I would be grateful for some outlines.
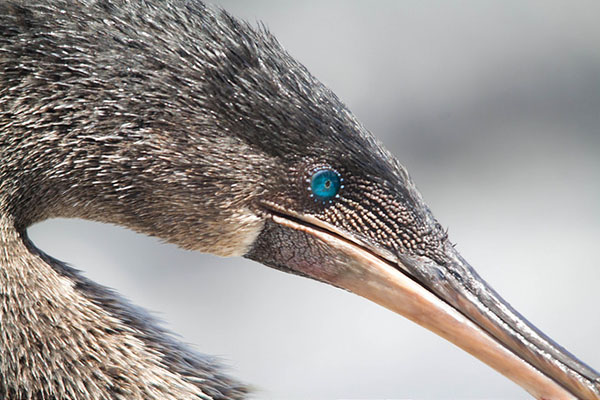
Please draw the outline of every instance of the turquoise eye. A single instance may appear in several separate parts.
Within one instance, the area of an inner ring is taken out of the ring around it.
[[[342,186],[342,179],[337,171],[327,168],[315,170],[310,178],[310,185],[311,197],[315,197],[315,200],[327,200],[331,201],[331,199],[337,196],[339,191]]]

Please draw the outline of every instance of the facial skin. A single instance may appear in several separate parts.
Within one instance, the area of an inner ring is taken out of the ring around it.
[[[378,83],[366,85],[364,79],[348,78],[339,71],[355,71],[358,54],[369,54],[371,60],[379,56],[371,54],[372,45],[366,46],[362,52],[353,48],[345,58],[338,54],[322,56],[312,61],[304,59],[320,45],[324,52],[343,47],[343,42],[339,44],[306,43],[311,49],[294,48],[295,43],[275,20],[270,20],[267,6],[265,10],[253,9],[251,15],[261,16],[289,50],[307,64],[313,73],[328,83],[351,107],[377,136],[385,141],[388,148],[408,165],[428,203],[444,226],[449,226],[452,238],[485,278],[513,304],[558,341],[593,365],[599,365],[590,339],[598,336],[598,321],[581,316],[594,316],[593,303],[590,299],[593,282],[598,282],[598,270],[593,268],[588,255],[577,250],[581,244],[594,243],[598,237],[597,208],[588,200],[597,194],[590,182],[595,182],[597,141],[583,128],[580,132],[569,130],[568,140],[561,133],[565,130],[560,123],[547,138],[548,129],[525,129],[526,121],[515,123],[517,129],[505,126],[490,128],[489,121],[480,119],[463,108],[453,108],[457,98],[438,96],[439,106],[433,112],[424,94],[416,103],[409,95],[419,96],[417,88],[398,94],[398,89],[408,84],[401,73],[378,74],[353,72],[360,76],[375,79]],[[237,315],[229,310],[218,312],[213,309],[213,300],[220,295],[205,287],[206,298],[190,298],[186,293],[201,292],[198,285],[207,278],[188,276],[173,288],[172,298],[183,292],[187,295],[172,310],[162,302],[166,299],[133,298],[138,303],[156,310],[164,310],[164,316],[189,314],[183,304],[212,304],[206,315],[232,319],[222,324],[228,328],[227,342],[212,349],[206,346],[206,336],[214,333],[200,327],[189,331],[173,322],[172,327],[192,342],[201,344],[201,351],[225,355],[253,382],[276,391],[281,381],[281,391],[314,394],[308,391],[321,385],[325,397],[343,397],[355,393],[390,395],[394,393],[407,393],[419,397],[417,390],[424,390],[424,396],[450,392],[460,395],[460,387],[465,387],[465,395],[474,395],[473,383],[481,384],[481,395],[491,392],[506,396],[523,392],[488,368],[393,314],[336,290],[269,271],[260,266],[237,267],[234,273],[224,267],[225,260],[203,261],[202,256],[194,254],[191,268],[185,270],[191,274],[234,274],[239,280],[239,293],[243,293],[244,311]],[[499,100],[494,91],[489,95],[480,87],[465,100],[473,107],[488,100],[496,111],[488,118],[494,122],[524,118],[527,107],[538,108],[528,102],[524,109],[510,111],[513,118],[501,114],[502,104],[511,100]],[[256,362],[260,354],[269,354],[274,347],[289,350],[289,343],[297,343],[298,353],[279,363],[286,370],[273,376],[272,363],[265,362],[265,375],[256,379]],[[460,80],[452,94],[466,96],[460,68],[455,66],[454,74],[423,73],[431,88]],[[244,332],[234,336],[240,340],[252,339],[252,347],[240,343],[239,348],[253,348],[247,362],[241,362],[229,345],[241,318],[248,318]],[[314,361],[315,357],[329,358],[334,366],[344,365],[343,356],[350,358],[352,375],[342,370],[339,377],[332,377],[332,369],[320,369]],[[556,77],[575,93],[569,97],[584,101],[575,91],[590,74],[571,80],[565,74],[546,71],[544,77]],[[524,94],[518,90],[525,82],[531,84],[538,72],[519,76],[515,84],[513,76],[508,81],[512,99],[520,99]],[[422,46],[417,47],[411,57],[402,52],[401,63],[391,65],[418,68]],[[260,311],[272,304],[272,298],[287,306],[286,313],[273,311],[263,320],[258,320]],[[436,377],[437,388],[424,386],[418,379],[425,369]],[[169,254],[168,261],[155,265],[156,270],[163,270],[165,264],[180,264],[171,257],[181,257],[181,264],[186,263],[188,255]],[[365,376],[372,376],[373,369],[364,366],[377,364],[384,360],[386,365],[366,387]],[[92,267],[89,255],[79,260],[73,259],[73,264],[90,271]],[[412,125],[395,116],[399,108],[404,108],[403,115],[418,115]],[[581,118],[576,112],[562,111],[561,117],[573,124]],[[539,71],[547,59],[526,59],[532,70]],[[277,296],[254,300],[256,292],[268,292],[277,287]],[[559,224],[548,223],[548,212],[560,209]],[[525,289],[533,281],[542,288],[559,288],[528,293]],[[407,49],[410,36],[403,31],[404,35],[388,35],[392,38],[402,37],[402,48]],[[451,109],[450,123],[432,123],[431,119],[438,120]],[[127,294],[135,292],[110,281],[99,279]],[[483,81],[491,88],[497,78],[493,70]],[[120,269],[121,274],[134,274],[130,262]],[[431,149],[440,141],[445,145],[433,157]],[[546,115],[539,111],[533,113],[535,121],[546,120]],[[47,247],[38,238],[37,243],[51,254],[61,257],[58,253]],[[413,112],[419,107],[415,104],[429,105],[421,115]],[[367,327],[357,322],[357,314],[370,321]],[[572,325],[582,326],[579,336],[573,337]],[[575,313],[559,312],[557,307],[582,310]],[[548,107],[564,110],[564,100],[557,100],[557,104]],[[502,243],[503,255],[496,257],[489,257],[497,252],[498,243]],[[294,291],[280,289],[284,283],[300,288]],[[233,4],[222,4],[236,15],[245,16],[236,11]],[[285,319],[291,321],[283,336],[280,330]],[[543,105],[548,96],[543,91],[537,98]],[[448,139],[447,128],[456,134],[459,139]],[[364,86],[373,87],[370,97],[364,95]],[[381,112],[389,117],[389,124],[382,123]],[[188,281],[195,282],[189,290],[182,290]],[[400,46],[395,38],[386,47]],[[298,369],[289,363],[289,359],[298,360]],[[303,34],[298,35],[303,41],[309,29],[302,29]],[[367,29],[360,29],[360,36],[370,35]],[[381,42],[382,34],[367,42]],[[575,205],[565,210],[564,204],[566,200]],[[252,269],[245,278],[241,268]],[[478,58],[474,52],[468,60],[476,62]],[[419,143],[426,142],[421,146],[413,146],[409,140]],[[290,382],[291,376],[299,378],[296,384]],[[565,158],[570,161],[558,164],[556,160]],[[560,296],[560,302],[556,295],[558,291],[569,294]],[[257,282],[263,274],[267,283]],[[369,117],[371,110],[378,110],[374,117]],[[541,210],[530,204],[544,204]],[[456,49],[463,48],[455,38]],[[513,40],[507,47],[519,46]],[[574,268],[583,268],[583,272],[575,273]],[[544,319],[556,316],[556,322]],[[307,384],[307,379],[312,379],[315,385]],[[431,372],[432,368],[439,368],[439,373]],[[384,335],[387,339],[371,340]],[[398,103],[398,96],[404,99],[404,103]],[[472,146],[478,146],[481,151],[474,151]],[[144,292],[157,292],[144,287]],[[207,264],[205,268],[198,268],[198,264]],[[268,340],[270,332],[278,332]],[[322,337],[331,337],[335,339],[325,341]],[[286,21],[285,26],[297,26]],[[268,379],[278,380],[271,385]],[[390,65],[385,58],[382,65]],[[302,26],[313,27],[312,22]],[[590,307],[586,313],[581,307]],[[152,267],[144,263],[145,270]],[[577,196],[564,195],[575,192]],[[70,254],[62,259],[72,259]]]

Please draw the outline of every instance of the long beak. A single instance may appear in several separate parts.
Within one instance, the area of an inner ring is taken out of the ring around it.
[[[376,246],[362,243],[315,217],[274,213],[271,217],[272,231],[277,231],[277,239],[288,239],[302,242],[302,249],[311,253],[299,255],[294,249],[275,256],[249,256],[269,265],[326,282],[364,297],[404,316],[448,340],[479,359],[518,384],[537,399],[600,399],[600,375],[559,346],[528,322],[489,287],[450,245],[444,251],[450,261],[445,265],[440,265],[425,257],[417,258],[394,255]],[[280,258],[285,258],[283,268]]]

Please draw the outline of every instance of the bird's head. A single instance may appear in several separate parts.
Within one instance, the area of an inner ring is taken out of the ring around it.
[[[23,225],[51,216],[80,217],[121,224],[187,248],[223,255],[242,255],[278,269],[316,279],[359,294],[409,318],[444,337],[483,360],[540,398],[562,398],[568,394],[590,398],[600,392],[598,376],[529,324],[480,279],[449,242],[446,233],[432,215],[405,170],[357,120],[342,102],[294,59],[263,29],[256,29],[198,3],[167,2],[162,6],[105,1],[94,5],[67,2],[58,4],[56,14],[70,17],[51,21],[15,8],[4,14],[26,13],[29,24],[17,33],[26,39],[11,46],[16,65],[5,64],[2,86],[14,88],[3,97],[5,115],[12,115],[14,130],[23,133],[7,140],[22,151],[0,173],[18,176],[15,186],[1,189],[10,196],[16,218]]]

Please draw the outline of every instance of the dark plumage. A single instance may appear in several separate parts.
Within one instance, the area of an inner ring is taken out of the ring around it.
[[[0,395],[11,398],[144,399],[242,398],[248,389],[223,374],[211,359],[192,353],[162,330],[143,312],[131,306],[110,291],[80,277],[74,270],[38,251],[26,237],[25,229],[31,224],[52,217],[76,217],[122,225],[186,248],[224,255],[243,255],[271,266],[357,291],[345,281],[364,257],[385,260],[458,310],[464,298],[476,297],[466,315],[480,325],[509,321],[507,347],[518,355],[524,341],[532,345],[522,351],[527,370],[544,382],[555,379],[564,363],[569,365],[572,380],[562,384],[577,394],[579,382],[590,391],[599,391],[595,372],[571,357],[530,326],[514,324],[515,315],[454,251],[446,235],[422,201],[404,168],[373,139],[336,96],[291,58],[264,28],[256,29],[200,2],[177,0],[154,2],[139,0],[61,1],[7,1],[0,4],[0,169],[0,243],[2,334],[0,341]],[[306,195],[311,172],[320,166],[337,170],[345,181],[335,202],[319,202]],[[349,243],[356,247],[356,259],[343,246]],[[481,317],[478,313],[491,309],[495,314]],[[328,231],[329,240],[318,237]]]
[[[52,216],[81,217],[126,225],[144,233],[156,235],[183,247],[228,254],[216,244],[233,230],[227,221],[237,226],[257,198],[275,198],[295,192],[306,165],[330,163],[361,180],[366,175],[403,184],[406,218],[420,220],[428,216],[414,216],[416,196],[404,170],[382,149],[335,96],[286,53],[272,36],[238,21],[223,11],[214,11],[198,2],[167,2],[158,8],[147,2],[102,2],[60,3],[23,8],[9,3],[5,8],[3,26],[14,26],[3,38],[3,52],[8,60],[3,65],[2,87],[11,89],[2,95],[3,121],[11,121],[11,155],[3,165],[15,192],[10,205],[19,225],[24,226]],[[441,230],[419,235],[428,240],[444,240]],[[294,208],[310,206],[302,194],[292,200]],[[385,196],[386,189],[384,181],[373,189]],[[70,18],[54,19],[61,8]],[[396,192],[388,197],[395,202]],[[408,238],[417,234],[406,231]]]
[[[84,394],[71,375],[71,364],[80,362],[81,379],[100,381],[86,389],[90,398],[105,398],[117,385],[125,397],[152,397],[147,379],[121,348],[128,337],[142,351],[156,352],[156,360],[143,368],[161,368],[215,397],[240,397],[246,389],[218,372],[210,360],[196,356],[171,339],[146,316],[103,288],[86,280],[60,262],[41,254],[29,241],[18,245],[27,225],[52,217],[77,217],[123,225],[185,247],[224,255],[245,254],[263,223],[258,201],[288,197],[292,207],[307,207],[335,218],[345,207],[323,209],[301,197],[306,166],[330,162],[359,183],[366,176],[396,171],[398,175],[387,178],[409,182],[403,169],[385,169],[390,159],[332,92],[323,86],[289,55],[264,28],[256,29],[200,2],[111,1],[67,1],[6,2],[0,5],[0,25],[5,27],[0,38],[0,124],[1,128],[0,201],[3,223],[3,247],[34,254],[24,263],[39,265],[41,277],[50,273],[59,282],[64,276],[75,283],[72,304],[63,304],[57,299],[49,304],[33,304],[36,291],[28,282],[1,282],[6,290],[21,290],[18,307],[10,306],[6,318],[14,318],[15,330],[6,329],[3,354],[14,354],[18,346],[24,350],[25,360],[5,360],[0,393],[26,398],[32,393]],[[74,324],[46,338],[51,327],[29,320],[25,309],[33,309],[41,320],[66,317]],[[88,303],[96,308],[86,321],[77,321],[70,307]],[[56,357],[52,362],[36,359],[34,347],[45,349]],[[441,229],[422,236],[428,240],[444,240]],[[115,355],[87,355],[90,346]],[[95,321],[100,315],[111,320],[110,329]],[[30,330],[20,343],[14,339],[26,325]],[[360,193],[345,192],[350,201],[358,199]],[[75,329],[81,337],[64,337]],[[116,365],[100,364],[108,356]],[[406,201],[416,201],[407,190]],[[28,342],[31,337],[40,337],[40,342]]]

